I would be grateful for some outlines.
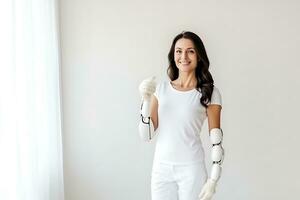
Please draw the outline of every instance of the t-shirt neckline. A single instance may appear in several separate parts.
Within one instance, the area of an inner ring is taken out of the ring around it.
[[[171,81],[168,81],[168,83],[171,89],[176,92],[181,93],[190,93],[196,91],[196,88],[194,88],[190,90],[182,91],[175,89],[171,83]]]

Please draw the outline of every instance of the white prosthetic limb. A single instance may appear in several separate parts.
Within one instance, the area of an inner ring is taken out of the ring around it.
[[[212,165],[210,177],[205,184],[202,189],[200,194],[199,195],[200,200],[210,200],[215,192],[217,183],[221,175],[221,169],[222,171],[221,165],[224,159],[224,150],[222,146],[223,134],[222,130],[219,128],[214,128],[210,130],[210,140],[212,144],[212,151],[211,153]]]
[[[150,116],[150,103],[152,94],[154,93],[156,89],[156,85],[155,80],[154,82],[155,77],[151,77],[147,79],[143,80],[139,86],[139,90],[142,97],[141,110],[141,118],[139,124],[139,133],[142,140],[147,142],[151,140],[154,136],[154,126]]]

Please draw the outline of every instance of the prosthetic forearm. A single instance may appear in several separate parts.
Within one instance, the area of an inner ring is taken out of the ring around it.
[[[140,136],[143,141],[149,141],[153,138],[154,134],[154,128],[153,123],[150,116],[150,100],[143,100],[141,106],[141,117],[139,125],[139,132]]]
[[[212,128],[210,132],[210,139],[212,144],[212,148],[211,157],[213,164],[211,170],[211,174],[210,178],[215,181],[217,182],[219,180],[221,173],[221,169],[222,171],[221,165],[224,159],[224,150],[222,146],[223,134],[222,130],[218,128]]]
[[[139,86],[139,90],[142,97],[140,122],[139,123],[139,132],[140,136],[143,141],[149,141],[153,138],[154,134],[154,128],[153,123],[150,116],[150,104],[151,96],[156,90],[156,88],[155,77],[153,76],[141,82]]]
[[[207,181],[205,185],[203,187],[201,192],[199,196],[200,200],[210,200],[215,192],[216,185],[221,175],[221,169],[222,171],[221,165],[224,159],[224,150],[222,146],[223,134],[222,130],[219,128],[215,128],[211,129],[209,134],[211,143],[212,143],[212,151],[211,153],[212,165],[210,177]]]

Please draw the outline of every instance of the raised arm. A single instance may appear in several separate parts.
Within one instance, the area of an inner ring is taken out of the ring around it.
[[[158,125],[158,102],[156,98],[153,94],[155,92],[156,88],[155,77],[152,77],[145,80],[140,84],[139,89],[142,98],[141,107],[141,111],[140,116],[141,116],[139,124],[139,133],[142,140],[147,142],[151,140],[155,135],[155,130],[157,129]]]

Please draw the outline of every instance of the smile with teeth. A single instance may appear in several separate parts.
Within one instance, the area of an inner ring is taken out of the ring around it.
[[[187,65],[191,63],[192,62],[179,62],[180,64]]]

